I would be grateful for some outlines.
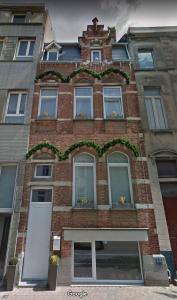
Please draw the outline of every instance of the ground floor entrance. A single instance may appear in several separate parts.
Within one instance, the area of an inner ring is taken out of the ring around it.
[[[10,226],[11,216],[4,214],[0,214],[0,281],[2,280],[4,275],[4,271],[6,259],[7,250],[8,242],[9,232]]]

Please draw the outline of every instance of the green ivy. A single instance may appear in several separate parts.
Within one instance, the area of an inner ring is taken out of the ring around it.
[[[38,80],[43,78],[48,75],[52,75],[57,77],[59,79],[64,83],[69,83],[71,79],[80,73],[86,73],[100,80],[105,76],[111,74],[109,73],[113,73],[118,74],[122,76],[126,79],[126,83],[129,84],[129,75],[125,72],[116,68],[110,68],[102,72],[98,72],[88,69],[84,67],[81,67],[71,73],[66,77],[65,77],[60,73],[53,70],[50,70],[36,76],[35,82],[39,81]]]
[[[92,141],[86,140],[81,141],[73,144],[69,146],[69,148],[63,153],[59,151],[57,147],[47,142],[44,142],[37,145],[30,149],[26,155],[26,159],[30,158],[33,154],[44,147],[50,149],[58,158],[60,162],[69,158],[69,154],[73,152],[76,149],[85,146],[93,148],[96,150],[99,157],[102,157],[107,150],[112,147],[118,144],[124,146],[133,152],[134,156],[137,157],[139,156],[139,151],[137,147],[133,144],[131,144],[128,140],[119,138],[120,139],[114,139],[103,145],[100,145]]]

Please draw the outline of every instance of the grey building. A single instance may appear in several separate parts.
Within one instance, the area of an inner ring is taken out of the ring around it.
[[[37,65],[46,33],[46,27],[50,33],[50,21],[44,5],[37,5],[34,4],[25,6],[15,5],[1,5],[0,8],[0,282],[3,278],[9,257],[14,255],[15,247],[17,236],[17,230],[19,223],[19,217],[23,186],[24,171],[25,167],[24,158],[28,148],[29,128],[35,73]]]
[[[165,255],[168,266],[174,279],[176,277],[177,263],[177,27],[134,28],[133,27],[128,30],[129,48],[131,58],[135,72],[140,108],[140,112],[143,126],[145,143],[152,191],[153,203],[154,207],[161,253]]]

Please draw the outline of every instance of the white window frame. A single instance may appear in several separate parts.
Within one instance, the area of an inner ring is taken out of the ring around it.
[[[155,68],[154,57],[154,51],[151,49],[138,49],[138,61],[139,69],[146,70],[146,69],[149,70],[153,70]],[[153,66],[151,67],[142,67],[140,63],[139,57],[139,53],[151,53],[152,60]]]
[[[130,204],[134,205],[133,198],[133,190],[132,185],[131,174],[129,158],[126,154],[118,151],[113,151],[115,152],[110,153],[107,158],[107,162],[108,182],[108,187],[109,199],[109,203],[110,207],[113,207],[113,203],[112,199],[111,188],[110,169],[110,167],[127,167],[128,171],[129,186],[130,192]],[[114,153],[116,153],[124,155],[127,158],[128,162],[126,163],[110,163],[108,160],[110,155]],[[114,207],[115,209],[119,209],[119,207]],[[125,209],[130,209],[127,207],[125,207]]]
[[[26,103],[25,104],[24,114],[22,114],[19,112],[21,103],[21,99],[23,94],[26,94],[26,102],[27,102],[27,95],[28,97],[27,91],[12,91],[8,93],[7,103],[6,108],[5,114],[5,118],[8,117],[20,117],[25,116],[25,112],[27,103]],[[8,114],[8,110],[10,99],[11,94],[16,94],[18,95],[18,99],[16,111],[16,114]],[[5,119],[4,120],[5,122]]]
[[[121,86],[104,86],[103,89],[103,107],[104,119],[108,120],[111,119],[115,120],[124,119],[124,109],[123,105],[122,90]],[[106,110],[105,101],[105,97],[107,98],[111,97],[109,98],[116,98],[114,99],[120,98],[121,102],[122,114],[121,118],[119,115],[117,118],[112,117],[114,118],[106,117]],[[105,88],[106,88],[110,88],[119,89],[120,91],[120,96],[107,96],[106,94],[106,97],[104,92]]]
[[[75,157],[73,157],[73,187],[72,204],[73,208],[80,209],[91,209],[96,208],[97,199],[96,190],[96,162],[95,157],[91,154],[86,152],[82,152],[78,154],[86,154],[91,156],[92,158],[93,156],[94,162],[92,163],[83,163],[75,162],[75,158],[77,155]],[[93,169],[93,180],[94,188],[93,186],[94,192],[94,206],[92,207],[78,207],[76,206],[75,191],[75,183],[76,177],[75,175],[76,171],[76,167],[80,166],[79,167],[85,166],[92,167]]]
[[[15,178],[14,189],[12,203],[12,207],[10,208],[0,208],[0,213],[8,213],[12,214],[13,212],[15,201],[16,197],[16,193],[17,185],[16,187],[17,182],[18,170],[18,165],[16,164],[7,163],[5,164],[0,164],[0,169],[2,173],[2,167],[13,166],[17,167],[16,168],[16,173]],[[1,177],[1,172],[0,175]]]
[[[74,119],[93,119],[93,87],[89,86],[75,86],[74,89],[74,117],[73,115]],[[83,117],[84,118],[80,117],[82,118],[77,117],[76,113],[77,109],[76,110],[77,106],[77,102],[76,98],[83,98],[88,99],[88,98],[90,99],[91,97],[91,104],[90,102],[91,108],[91,116],[89,117],[86,116],[85,118]],[[89,87],[91,90],[91,96],[76,96],[76,88],[88,89]]]
[[[48,178],[52,178],[53,172],[53,165],[49,164],[45,163],[47,164],[37,164],[35,167],[34,178],[42,178],[40,179],[45,178],[43,179]],[[37,176],[37,167],[40,166],[47,166],[51,167],[51,175],[49,176]]]
[[[19,58],[32,58],[33,56],[34,55],[29,55],[30,45],[31,42],[35,42],[34,43],[37,41],[34,39],[19,39],[16,53],[16,57]],[[22,42],[26,42],[28,43],[26,51],[26,55],[18,55],[20,46],[21,41]],[[34,45],[35,48],[35,44]]]
[[[58,61],[59,55],[59,51],[55,49],[51,49],[47,51],[47,55],[46,60],[47,61],[51,62],[50,61],[52,62],[52,60],[49,60],[49,53],[54,52],[58,53],[57,54],[57,59],[54,61]]]
[[[96,278],[96,250],[95,243],[96,245],[96,240],[92,240],[87,242],[91,244],[92,260],[92,277],[74,277],[74,243],[83,243],[86,241],[77,240],[79,241],[72,241],[72,245],[71,264],[71,281],[74,282],[86,282],[113,283],[143,283],[144,281],[143,270],[142,259],[139,241],[133,241],[136,242],[138,245],[138,251],[139,257],[140,269],[142,280],[101,280]]]
[[[19,25],[27,23],[26,22],[26,14],[25,13],[23,14],[17,14],[19,13],[15,14],[17,13],[13,14],[11,19],[11,23],[13,23],[14,19],[14,16],[25,16],[25,22],[24,23],[15,23],[13,24],[18,25],[19,24]]]
[[[91,52],[91,62],[96,63],[98,63],[102,61],[101,50],[100,49],[96,50],[98,49],[92,49]],[[94,52],[98,52],[99,54],[99,60],[93,60]]]
[[[47,98],[45,99],[50,98],[54,98],[54,96],[42,96],[41,93],[42,90],[55,90],[57,91],[57,95],[55,96],[56,98],[55,97],[56,101],[55,114],[55,116],[53,117],[49,117],[51,116],[47,117],[51,119],[56,119],[57,117],[57,115],[58,111],[57,113],[58,102],[58,98],[59,92],[57,88],[44,88],[40,89],[40,95],[38,109],[38,118],[41,117],[41,119],[45,119],[45,117],[42,118],[41,113],[40,115],[41,109],[42,98]]]
[[[49,203],[53,203],[53,186],[42,186],[38,185],[40,186],[31,186],[30,195],[30,203],[34,203],[32,204],[36,203],[40,205],[40,204],[45,205],[45,203],[47,204]],[[39,189],[44,190],[52,190],[52,197],[50,202],[35,202],[32,201],[32,196],[33,190],[41,190]]]
[[[164,130],[168,128],[167,123],[166,114],[165,116],[165,111],[161,95],[157,96],[148,96],[144,95],[145,99],[146,110],[148,120],[149,128],[152,130]],[[151,125],[153,124],[150,124],[149,119],[147,107],[146,102],[147,100],[146,99],[151,99],[152,106],[153,110],[154,119],[156,126],[154,129]],[[155,102],[157,99],[160,100],[162,112],[164,118],[165,128],[161,128],[160,125],[160,124],[157,111]]]

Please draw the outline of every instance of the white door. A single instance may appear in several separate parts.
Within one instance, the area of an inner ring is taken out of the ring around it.
[[[49,250],[50,244],[50,236],[51,220],[52,206],[52,202],[31,202],[30,205],[27,234],[25,254],[24,258],[23,273],[23,277],[22,275],[23,280],[46,280],[48,277]]]

